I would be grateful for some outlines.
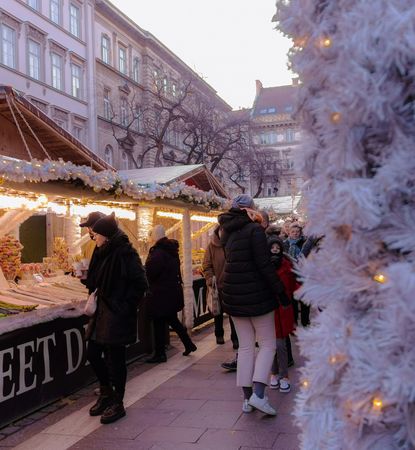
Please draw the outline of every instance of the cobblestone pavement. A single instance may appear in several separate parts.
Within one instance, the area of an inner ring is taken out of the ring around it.
[[[233,450],[264,449],[295,450],[299,449],[298,432],[291,415],[298,383],[298,371],[292,367],[290,374],[292,389],[289,394],[268,390],[270,401],[278,411],[277,417],[267,417],[258,411],[248,414],[241,413],[242,393],[236,386],[235,374],[221,369],[220,364],[234,355],[230,342],[217,347],[210,325],[195,334],[194,338],[199,350],[190,357],[182,357],[180,344],[173,339],[173,348],[169,353],[169,363],[152,366],[138,361],[129,366],[129,378],[126,395],[127,417],[109,425],[100,425],[99,418],[90,418],[87,412],[91,403],[96,399],[93,392],[95,385],[88,386],[70,397],[63,399],[0,430],[0,449],[7,448],[48,450],[75,449],[98,449],[103,450],[124,449]],[[295,346],[293,346],[297,368],[300,362]]]

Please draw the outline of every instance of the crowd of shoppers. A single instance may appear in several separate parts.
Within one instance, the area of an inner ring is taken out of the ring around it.
[[[245,194],[235,197],[229,211],[220,215],[206,251],[203,263],[203,272],[208,288],[216,285],[221,309],[214,317],[216,343],[220,345],[224,344],[224,312],[229,317],[232,345],[237,352],[233,361],[221,365],[227,369],[237,371],[236,382],[243,392],[243,412],[248,413],[256,409],[268,415],[275,415],[276,411],[269,401],[265,391],[267,386],[285,393],[291,389],[287,368],[293,364],[290,337],[294,332],[299,309],[293,293],[299,286],[292,267],[299,258],[306,257],[321,239],[303,237],[301,226],[295,222],[285,222],[282,227],[269,224],[269,218],[265,211],[257,211],[253,199]],[[127,372],[125,350],[127,345],[137,341],[137,306],[144,299],[147,316],[152,320],[154,333],[154,353],[147,363],[166,363],[166,341],[168,325],[176,332],[184,345],[183,356],[198,350],[176,314],[184,308],[183,284],[181,276],[178,241],[166,237],[164,228],[160,225],[155,226],[151,234],[152,245],[144,266],[125,233],[119,227],[114,215],[106,216],[97,212],[90,214],[81,227],[87,227],[91,238],[95,242],[86,279],[82,281],[87,287],[90,294],[95,293],[97,301],[96,311],[90,319],[86,332],[88,343],[87,358],[99,381],[99,397],[89,411],[91,416],[101,416],[101,424],[114,422],[126,414],[123,404]],[[309,326],[309,307],[300,301],[302,326]]]

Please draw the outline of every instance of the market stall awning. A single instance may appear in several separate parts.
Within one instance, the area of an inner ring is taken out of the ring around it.
[[[206,192],[211,191],[223,198],[230,198],[224,188],[219,182],[203,164],[198,165],[186,165],[148,168],[118,171],[121,175],[127,177],[135,183],[141,185],[145,186],[153,184],[169,185],[175,182],[183,182],[189,186],[192,186]]]
[[[296,213],[298,207],[301,199],[301,195],[296,195],[294,196],[268,197],[264,198],[255,198],[254,201],[259,209],[272,209],[278,214],[289,214]]]
[[[10,86],[0,85],[0,154],[6,156],[28,161],[34,159],[43,160],[48,159],[56,161],[60,159],[71,162],[77,165],[86,165],[98,171],[113,168],[68,132],[58,125],[49,117]]]

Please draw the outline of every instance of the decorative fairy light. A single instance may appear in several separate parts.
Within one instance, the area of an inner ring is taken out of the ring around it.
[[[156,215],[160,217],[169,218],[177,220],[182,220],[183,218],[183,214],[166,211],[157,211]]]
[[[213,223],[217,223],[217,217],[208,216],[198,215],[192,215],[191,218],[191,220],[195,221]]]
[[[78,205],[73,204],[72,207],[72,214],[77,215],[82,217],[86,217],[92,212],[97,211],[107,215],[114,213],[118,219],[136,220],[136,214],[134,211],[127,209],[118,207],[108,206],[98,204]]]
[[[384,274],[380,273],[376,273],[373,277],[374,281],[378,282],[378,283],[382,284],[386,283],[387,279],[387,278]]]
[[[331,47],[332,43],[332,40],[328,37],[324,37],[320,39],[320,46],[324,48],[328,48]]]
[[[330,117],[330,119],[332,123],[337,124],[341,121],[342,116],[341,113],[337,112],[333,112]]]
[[[310,384],[308,380],[303,380],[301,384],[304,389],[309,389],[307,388],[311,385]]]
[[[377,397],[375,397],[372,401],[372,406],[374,411],[381,411],[383,406],[383,402],[381,398]]]

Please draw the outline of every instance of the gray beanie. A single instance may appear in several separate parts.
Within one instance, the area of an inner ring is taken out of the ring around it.
[[[252,197],[247,194],[241,194],[234,198],[232,202],[232,208],[249,208],[254,209],[255,207],[254,201],[253,201]]]

